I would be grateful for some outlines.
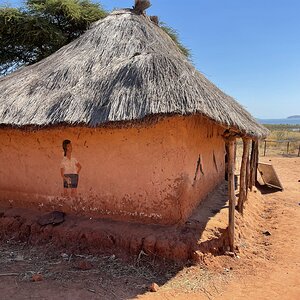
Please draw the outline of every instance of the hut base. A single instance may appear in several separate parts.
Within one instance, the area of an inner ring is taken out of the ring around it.
[[[53,250],[70,253],[91,254],[112,254],[122,257],[138,255],[144,253],[151,257],[162,258],[176,261],[201,260],[201,253],[210,252],[214,254],[222,253],[228,248],[226,227],[227,227],[228,210],[223,208],[226,201],[226,184],[224,183],[205,200],[199,206],[185,224],[178,226],[172,226],[150,225],[91,218],[66,214],[64,222],[58,224],[40,225],[39,220],[44,213],[22,208],[0,208],[0,239],[4,240],[9,239],[19,240],[34,245],[45,245],[45,250]]]

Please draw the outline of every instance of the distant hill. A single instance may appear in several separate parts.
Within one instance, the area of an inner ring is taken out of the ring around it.
[[[295,119],[298,118],[296,119],[300,118],[300,115],[295,115],[287,117],[289,119]]]

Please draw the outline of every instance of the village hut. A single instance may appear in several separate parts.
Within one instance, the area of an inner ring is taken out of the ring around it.
[[[157,24],[157,18],[151,18],[137,8],[115,10],[104,19],[97,22],[84,34],[42,61],[16,71],[0,80],[0,204],[15,207],[32,207],[47,211],[58,210],[86,216],[107,217],[111,219],[160,224],[174,224],[185,221],[197,205],[215,188],[224,181],[226,144],[231,150],[235,137],[243,137],[249,146],[249,140],[256,141],[268,132],[239,104],[198,72],[173,41]],[[250,164],[248,155],[248,171],[255,171],[255,160]],[[67,176],[66,171],[76,175],[80,171],[79,180]],[[229,179],[232,178],[232,170],[229,166]],[[232,166],[230,150],[228,162]]]

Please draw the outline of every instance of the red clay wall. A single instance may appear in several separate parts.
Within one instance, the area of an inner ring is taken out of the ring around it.
[[[38,207],[45,210],[62,210],[90,216],[108,217],[113,219],[134,220],[139,222],[169,224],[181,221],[187,217],[193,209],[224,177],[224,145],[221,128],[198,116],[168,118],[147,127],[116,129],[99,128],[93,129],[80,127],[47,129],[32,131],[5,129],[0,129],[0,205],[5,205],[29,207]],[[73,154],[82,166],[79,182],[77,198],[63,197],[62,180],[60,174],[60,163],[63,156],[61,143],[65,139],[71,139],[73,146]],[[194,178],[199,155],[201,156],[203,175],[199,170],[195,182]],[[217,166],[214,165],[213,152],[216,158]]]

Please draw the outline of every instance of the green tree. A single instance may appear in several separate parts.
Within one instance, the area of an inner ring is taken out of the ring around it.
[[[35,63],[48,56],[81,35],[89,26],[93,22],[103,18],[108,14],[99,5],[88,0],[26,0],[23,8],[0,7],[0,77],[9,73],[17,69],[21,66]],[[178,46],[181,51],[188,57],[190,56],[189,50],[181,43],[175,30],[161,22],[160,26],[173,40]]]
[[[84,32],[89,26],[93,22],[105,17],[106,13],[99,4],[91,3],[91,0],[26,0],[24,8],[14,8],[6,7],[0,8],[0,75],[4,75],[14,70],[23,65],[31,64],[41,60],[76,38]]]

